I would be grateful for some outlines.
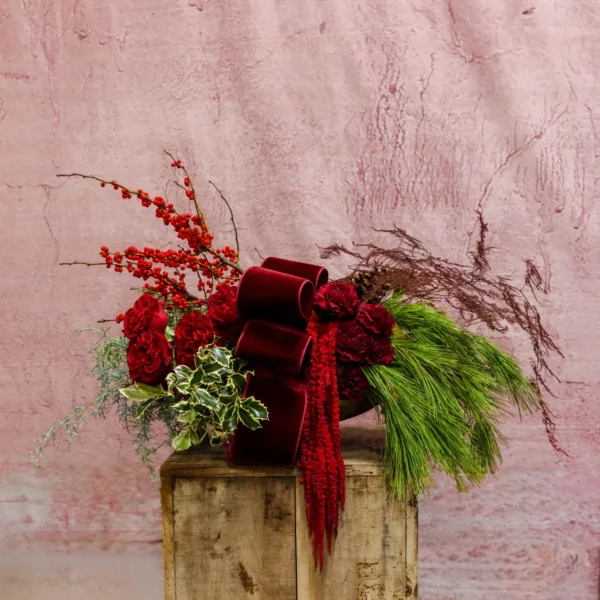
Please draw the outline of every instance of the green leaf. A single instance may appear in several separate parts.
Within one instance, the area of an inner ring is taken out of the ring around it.
[[[266,407],[259,401],[255,397],[251,396],[242,400],[242,409],[246,412],[252,415],[254,419],[261,420],[268,420],[268,411]]]
[[[172,341],[174,339],[175,333],[174,329],[172,326],[168,325],[165,330],[164,334],[168,341]]]
[[[227,372],[227,368],[217,362],[213,361],[214,362],[207,362],[202,365],[202,372],[208,375],[211,374],[216,374],[221,375]]]
[[[173,369],[173,373],[177,379],[177,380],[182,381],[191,379],[192,374],[192,370],[186,365],[179,365]]]
[[[193,371],[185,365],[178,365],[167,377],[167,383],[170,390],[174,388],[184,394],[188,392],[189,388],[189,384]]]
[[[152,386],[137,382],[136,385],[138,389],[145,391],[150,394],[154,397],[161,397],[165,396],[167,392],[163,387],[159,386]]]
[[[235,357],[232,361],[233,365],[232,366],[235,371],[247,373],[248,371],[247,366],[248,368],[249,362],[241,358]]]
[[[191,429],[190,435],[191,441],[191,445],[194,446],[200,444],[201,440],[201,439],[198,435],[194,429]],[[204,431],[203,438],[206,433]]]
[[[137,405],[136,419],[141,419],[150,406],[156,401],[156,398],[152,397],[138,404]]]
[[[246,376],[240,373],[233,373],[230,377],[231,382],[236,388],[239,392],[243,392],[246,385]]]
[[[178,417],[178,421],[183,422],[189,423],[193,423],[197,418],[200,415],[194,410],[192,409],[185,412]]]
[[[206,389],[200,388],[191,391],[190,396],[193,402],[210,409],[214,411],[218,410],[219,406],[217,399],[212,396]]]
[[[176,451],[180,451],[187,450],[192,444],[192,431],[188,428],[183,431],[177,436],[173,439],[172,444]]]
[[[239,393],[235,392],[229,393],[222,393],[222,390],[220,390],[219,395],[219,401],[223,404],[229,405],[230,404],[234,403],[239,397]]]
[[[215,347],[210,348],[210,353],[216,362],[217,362],[223,367],[229,368],[231,356],[231,353],[221,347],[213,346]]]
[[[171,405],[171,408],[178,411],[184,411],[189,410],[190,405],[190,401],[189,398],[188,398]]]
[[[217,373],[211,373],[207,374],[204,374],[204,375],[202,380],[203,384],[209,385],[220,384],[222,379],[221,375]]]
[[[126,388],[122,388],[119,390],[120,394],[126,398],[135,402],[142,402],[150,398],[162,396],[165,394],[162,388],[155,388],[136,383],[132,386]]]
[[[234,431],[237,425],[239,418],[238,410],[237,406],[234,404],[227,407],[224,412],[223,416],[222,425],[223,432],[230,433]]]
[[[221,444],[226,437],[224,433],[217,430],[213,430],[210,441],[211,446],[212,445],[217,445]]]
[[[189,382],[189,387],[192,388],[196,387],[201,384],[203,380],[204,374],[201,369],[196,369],[193,373],[191,378]]]
[[[242,423],[247,427],[252,430],[257,429],[261,427],[260,422],[249,412],[245,410],[243,406],[239,409],[239,417]]]

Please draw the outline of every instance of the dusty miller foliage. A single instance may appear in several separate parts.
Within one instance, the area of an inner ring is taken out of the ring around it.
[[[185,424],[177,422],[177,414],[165,403],[156,403],[140,414],[136,405],[129,402],[118,390],[131,384],[126,355],[128,340],[123,337],[110,338],[106,334],[106,330],[86,330],[98,335],[99,339],[90,352],[94,359],[94,366],[90,372],[98,381],[99,389],[95,400],[85,405],[73,406],[68,416],[55,422],[37,441],[37,447],[32,454],[31,461],[38,466],[48,445],[57,443],[57,436],[64,435],[69,446],[85,425],[89,417],[105,417],[111,411],[115,412],[121,424],[132,436],[137,453],[150,470],[154,472],[154,458],[156,451],[178,435]]]
[[[345,279],[361,282],[362,300],[378,301],[392,290],[402,290],[406,301],[423,301],[444,308],[448,308],[458,315],[462,326],[466,327],[482,322],[492,331],[502,333],[519,330],[527,334],[533,353],[531,364],[533,374],[532,383],[538,391],[544,390],[552,395],[548,382],[551,377],[557,380],[548,363],[551,354],[563,355],[552,337],[543,324],[538,310],[525,291],[532,295],[535,303],[536,293],[542,289],[542,277],[533,263],[527,259],[523,287],[517,287],[506,278],[489,274],[489,247],[486,242],[488,226],[478,211],[479,236],[474,250],[470,254],[471,263],[459,264],[434,256],[421,242],[400,228],[376,231],[393,236],[396,246],[385,249],[374,244],[354,244],[351,249],[338,244],[333,244],[321,250],[321,258],[326,259],[344,255],[353,258],[352,273]],[[540,406],[543,420],[549,441],[556,451],[566,454],[557,441],[553,416],[547,404],[542,400]]]

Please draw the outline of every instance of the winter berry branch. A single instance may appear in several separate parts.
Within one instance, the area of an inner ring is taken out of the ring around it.
[[[184,173],[183,184],[176,181],[177,186],[184,190],[188,200],[193,203],[195,214],[177,211],[173,203],[168,202],[161,196],[152,197],[142,189],[135,190],[116,181],[80,173],[57,174],[57,177],[89,179],[99,182],[102,188],[109,186],[120,192],[124,201],[136,196],[144,207],[155,207],[155,215],[167,226],[171,226],[188,247],[180,246],[178,250],[168,249],[163,251],[155,248],[130,246],[122,252],[113,252],[103,245],[99,254],[105,262],[75,261],[60,263],[66,265],[103,266],[116,272],[126,271],[145,281],[144,289],[162,296],[168,308],[177,308],[183,310],[204,304],[216,288],[234,283],[244,271],[239,264],[239,243],[237,230],[230,204],[214,183],[210,182],[217,190],[229,209],[235,232],[236,250],[228,246],[216,249],[213,245],[213,237],[209,230],[198,202],[195,189],[185,165],[170,153],[164,152],[171,160],[171,167]],[[199,298],[188,289],[185,270],[195,273],[198,279],[196,287],[204,297]],[[122,315],[118,315],[117,322],[122,321]]]

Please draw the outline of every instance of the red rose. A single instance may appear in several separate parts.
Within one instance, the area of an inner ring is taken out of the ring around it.
[[[195,368],[194,357],[200,347],[205,346],[212,343],[214,339],[214,332],[211,320],[207,315],[204,315],[197,311],[189,312],[183,316],[176,327],[174,340],[176,361],[178,365],[184,364],[193,369]]]
[[[357,318],[358,322],[368,331],[376,335],[380,335],[389,338],[392,334],[395,323],[394,319],[387,309],[383,306],[378,304],[365,304],[360,309]]]
[[[363,364],[389,364],[393,359],[394,354],[391,342],[388,338],[373,335],[368,332],[356,321],[351,321],[340,324],[336,339],[336,351],[338,359],[342,362],[353,362]]]
[[[238,311],[237,304],[237,287],[229,286],[223,286],[209,297],[207,314],[211,319],[216,335],[231,343],[236,343],[244,327],[244,322]]]
[[[168,322],[168,318],[161,302],[146,292],[136,300],[133,306],[126,312],[124,317],[123,332],[126,338],[133,339],[143,332],[151,330],[163,334]]]
[[[127,350],[127,361],[131,378],[135,381],[150,385],[158,385],[163,381],[172,368],[172,347],[164,335],[155,331],[149,330],[141,333],[130,341]]]
[[[342,401],[354,402],[362,400],[363,391],[369,387],[369,383],[363,372],[361,367],[352,365],[339,365],[337,370],[339,399]]]
[[[338,282],[334,282],[321,286],[315,295],[313,310],[320,316],[328,319],[341,320],[355,317],[360,306],[360,302],[355,288],[350,284]]]

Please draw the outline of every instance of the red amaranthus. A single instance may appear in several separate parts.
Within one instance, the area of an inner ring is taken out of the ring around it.
[[[341,452],[339,417],[338,388],[336,370],[336,338],[338,327],[338,322],[319,323],[314,316],[309,324],[308,331],[312,339],[312,351],[307,383],[308,407],[303,427],[300,459],[298,465],[303,470],[303,482],[309,530],[313,539],[315,567],[322,569],[324,562],[324,545],[326,536],[330,552],[332,542],[338,531],[340,508],[343,508],[345,500],[345,469]]]

